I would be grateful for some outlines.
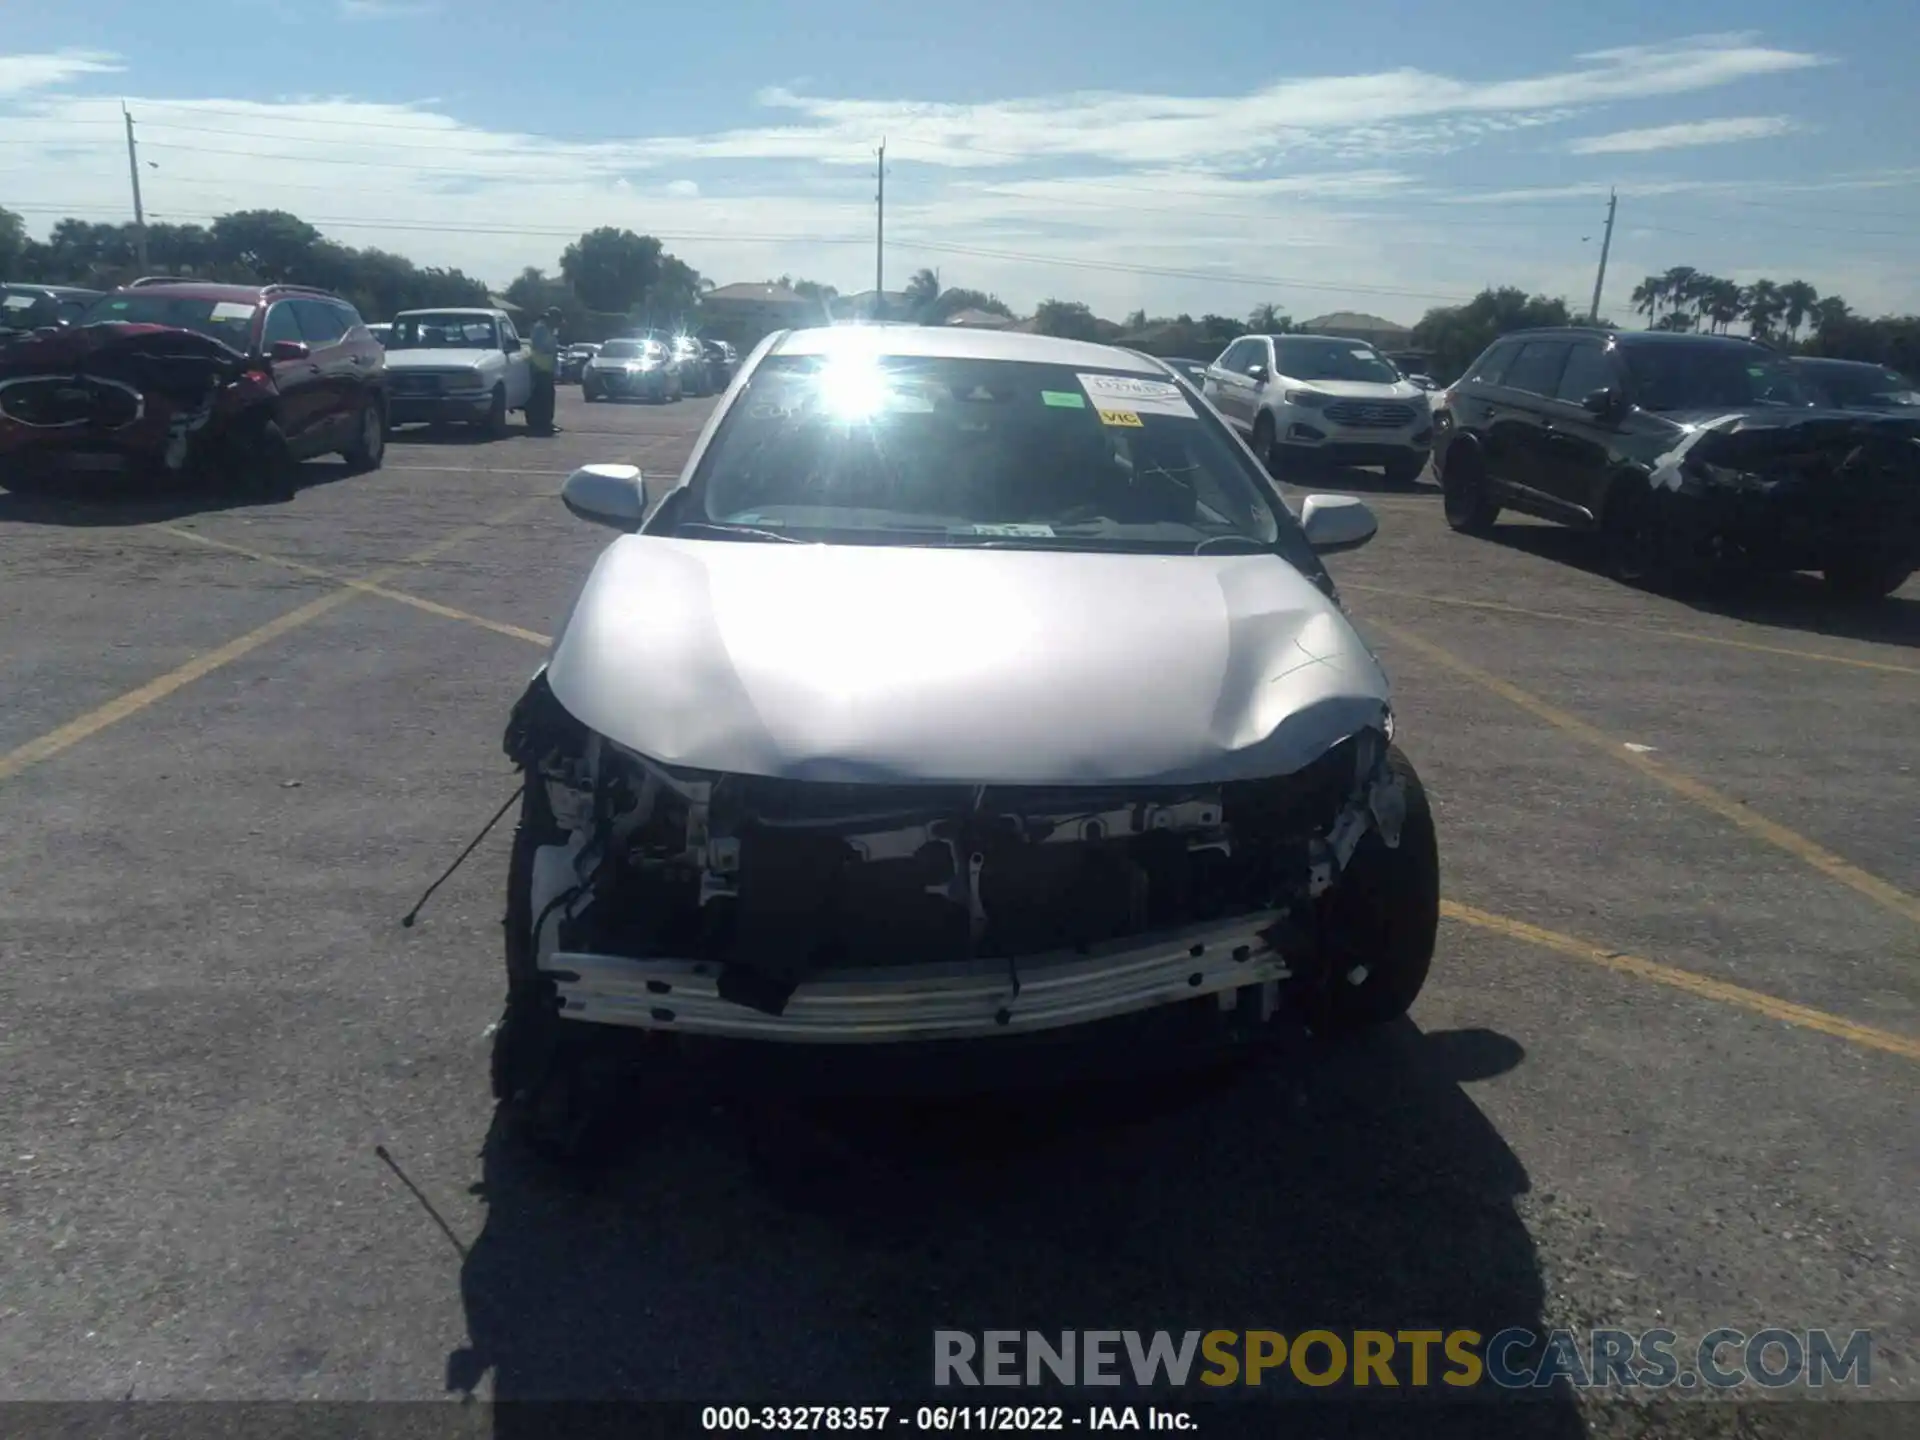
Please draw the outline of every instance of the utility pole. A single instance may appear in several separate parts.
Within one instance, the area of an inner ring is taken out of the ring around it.
[[[1610,188],[1610,196],[1602,247],[1589,316],[1589,324],[1597,323],[1598,313],[1606,271],[1617,205],[1617,192]]]
[[[886,142],[884,136],[879,146],[877,162],[875,288],[873,318],[879,319],[884,318],[884,190]]]
[[[140,181],[133,119],[123,102],[123,112],[129,161],[135,221],[138,266],[143,273],[148,269],[147,235],[140,186]]]

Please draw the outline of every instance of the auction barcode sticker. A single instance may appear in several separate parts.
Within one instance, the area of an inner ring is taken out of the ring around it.
[[[1192,417],[1194,412],[1176,385],[1170,382],[1135,377],[1095,374],[1079,374],[1076,378],[1096,407],[1123,408],[1134,413]]]

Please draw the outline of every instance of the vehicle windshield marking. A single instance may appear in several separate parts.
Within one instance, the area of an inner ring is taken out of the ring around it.
[[[745,393],[724,419],[690,485],[688,515],[695,522],[718,527],[743,520],[822,538],[881,544],[1014,544],[1193,554],[1198,543],[1231,536],[1264,550],[1298,537],[1290,516],[1282,521],[1254,466],[1213,418],[1199,414],[1170,382],[1021,361],[842,353],[830,356],[775,356],[752,373]],[[1061,395],[1105,400],[1124,395],[1126,405],[1061,405]]]
[[[496,346],[494,322],[488,317],[467,315],[420,313],[398,317],[393,324],[390,349],[487,349]]]

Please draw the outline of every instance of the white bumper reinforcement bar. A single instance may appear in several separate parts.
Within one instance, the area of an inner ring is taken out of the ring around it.
[[[542,968],[556,982],[564,1018],[581,1022],[769,1041],[847,1044],[938,1040],[1057,1029],[1215,994],[1227,1009],[1237,989],[1290,978],[1284,958],[1260,937],[1278,915],[1266,912],[1225,923],[1020,959],[1017,994],[1007,960],[821,972],[801,982],[778,1017],[720,998],[716,988],[720,965],[709,961],[560,952],[547,956]]]

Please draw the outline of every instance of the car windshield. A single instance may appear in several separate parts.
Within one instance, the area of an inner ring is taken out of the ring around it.
[[[80,323],[132,323],[161,325],[191,330],[243,351],[249,346],[257,304],[250,300],[219,300],[153,291],[133,291],[108,294],[90,306]]]
[[[1402,378],[1398,369],[1369,347],[1361,343],[1334,339],[1282,339],[1274,341],[1278,374],[1305,381],[1345,381],[1393,384]]]
[[[633,340],[616,340],[607,342],[598,352],[598,358],[626,360],[637,359],[654,352],[658,348],[644,342]]]
[[[1920,384],[1896,370],[1864,364],[1810,362],[1804,366],[1804,376],[1822,394],[1837,405],[1879,408],[1903,408],[1920,407]]]
[[[59,315],[59,306],[54,298],[27,287],[0,287],[0,330],[27,330],[56,323]]]
[[[1635,403],[1651,412],[1701,408],[1763,406],[1804,407],[1820,403],[1818,394],[1787,361],[1757,346],[1749,347],[1736,344],[1667,342],[1621,345]]]
[[[490,317],[445,313],[422,312],[399,316],[393,323],[389,344],[393,349],[428,349],[441,348],[460,349],[493,348],[497,345],[494,322]]]
[[[1199,412],[1179,386],[1163,378],[1015,361],[870,355],[774,357],[755,371],[723,421],[689,488],[688,509],[704,527],[738,526],[806,539],[832,538],[887,544],[955,544],[1141,550],[1187,554],[1228,541],[1266,550],[1299,538],[1290,518],[1283,523],[1252,462],[1212,417]]]

